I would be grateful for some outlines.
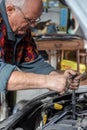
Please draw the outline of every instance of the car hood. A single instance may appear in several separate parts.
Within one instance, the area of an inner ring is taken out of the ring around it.
[[[65,0],[64,3],[66,3],[66,4],[74,14],[76,17],[77,21],[78,21],[84,35],[84,39],[87,39],[87,0]]]

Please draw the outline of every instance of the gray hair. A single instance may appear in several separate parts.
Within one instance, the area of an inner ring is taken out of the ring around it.
[[[25,0],[5,0],[5,4],[8,5],[9,4],[13,4],[15,6],[22,8],[25,3]]]

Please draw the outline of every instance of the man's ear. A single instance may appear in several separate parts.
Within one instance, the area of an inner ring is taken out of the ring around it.
[[[15,7],[13,5],[9,5],[6,7],[6,11],[8,15],[10,15],[15,11]]]

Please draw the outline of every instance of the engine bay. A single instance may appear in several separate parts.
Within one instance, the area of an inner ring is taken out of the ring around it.
[[[49,118],[48,121],[48,123],[41,128],[44,130],[86,130],[87,128],[87,95],[85,94],[79,94],[81,95],[77,95],[76,100],[76,105],[75,118],[73,115],[73,107],[71,103],[71,101],[67,100],[61,100],[60,104],[64,105],[63,106],[63,109],[59,112],[55,114],[54,115],[54,116]]]
[[[5,128],[5,130],[7,129],[10,130],[87,130],[87,89],[85,85],[86,90],[81,89],[81,91],[79,91],[75,92],[75,100],[76,102],[75,107],[75,111],[73,110],[72,97],[72,91],[65,93],[67,94],[62,95],[58,95],[58,93],[52,91],[42,95],[42,96],[39,97],[34,99],[31,101],[25,104],[23,108],[16,113],[11,116],[13,117],[9,117],[7,121],[4,122]],[[7,123],[8,122],[10,123]]]

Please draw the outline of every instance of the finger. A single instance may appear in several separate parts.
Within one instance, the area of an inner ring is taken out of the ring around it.
[[[87,72],[82,73],[84,74],[79,74],[79,75],[75,77],[75,79],[79,79],[79,80],[83,79],[87,77]]]
[[[78,88],[80,83],[74,83],[70,85],[69,88],[72,89],[77,89]]]
[[[70,89],[72,90],[76,90],[80,87],[72,86],[74,87],[70,86]]]
[[[79,80],[78,80],[75,82],[70,83],[70,84],[69,88],[72,89],[78,89],[78,88],[80,84]]]
[[[73,79],[69,79],[67,80],[69,84],[80,83],[80,79],[78,78],[75,79],[71,80]]]
[[[75,82],[69,85],[73,87],[74,86],[77,86],[75,87],[79,86],[80,83],[79,82]]]
[[[71,82],[72,86],[74,84],[80,84],[80,80],[75,80]]]
[[[58,94],[62,95],[66,92],[64,91],[63,91]]]
[[[72,76],[75,76],[79,74],[77,71],[70,70],[69,73],[69,74],[72,79]]]
[[[81,75],[79,75],[77,76],[72,80],[80,80],[81,79]]]
[[[61,95],[62,95],[67,91],[67,87],[66,87],[60,92],[58,93]]]

